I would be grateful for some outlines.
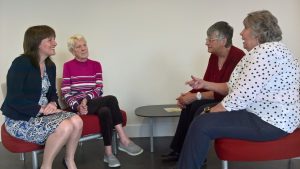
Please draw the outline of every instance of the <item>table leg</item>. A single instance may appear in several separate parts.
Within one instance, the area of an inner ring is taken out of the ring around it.
[[[150,148],[151,152],[154,152],[154,148],[152,147],[154,147],[153,143],[154,145],[153,140],[153,118],[150,118]]]

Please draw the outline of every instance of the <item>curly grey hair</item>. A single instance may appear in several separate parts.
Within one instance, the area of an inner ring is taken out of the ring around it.
[[[260,44],[267,42],[271,42],[278,41],[282,40],[282,32],[278,24],[278,21],[276,17],[272,15],[270,11],[264,10],[259,10],[261,11],[250,12],[244,20],[243,23],[246,28],[251,28],[253,31],[253,35],[258,37],[258,40]]]

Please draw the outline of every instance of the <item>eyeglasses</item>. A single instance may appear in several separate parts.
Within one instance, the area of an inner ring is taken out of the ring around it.
[[[217,40],[221,40],[218,38],[206,38],[206,43],[211,43]]]

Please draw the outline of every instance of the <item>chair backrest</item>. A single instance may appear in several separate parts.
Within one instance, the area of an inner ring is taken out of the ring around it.
[[[6,83],[1,83],[1,88],[3,99],[4,100],[6,96],[7,92],[7,87]],[[3,118],[1,120],[0,118],[0,123],[1,125],[4,121],[3,122],[4,118]],[[0,139],[0,141],[4,142],[2,140],[2,136]],[[2,129],[0,133],[2,134]]]
[[[56,81],[56,85],[58,97],[58,102],[62,110],[63,109],[64,109],[68,107],[64,100],[63,99],[61,90],[62,82],[62,78],[57,78]],[[3,99],[6,97],[7,91],[7,84],[5,83],[1,83],[1,88]]]
[[[5,98],[7,93],[7,87],[6,83],[2,83],[1,85],[1,89],[3,98]]]
[[[58,98],[58,102],[61,108],[62,109],[66,109],[68,106],[66,102],[65,102],[63,98],[61,89],[62,85],[62,78],[56,78],[56,85]]]

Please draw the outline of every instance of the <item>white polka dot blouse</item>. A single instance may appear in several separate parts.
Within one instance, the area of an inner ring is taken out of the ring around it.
[[[261,44],[252,49],[238,64],[232,74],[228,83],[229,92],[227,96],[223,99],[222,104],[228,111],[244,109],[255,114],[265,121],[289,133],[293,132],[300,125],[300,100],[299,91],[300,85],[300,72],[299,63],[296,57],[294,57],[285,45],[281,42],[270,42]]]

